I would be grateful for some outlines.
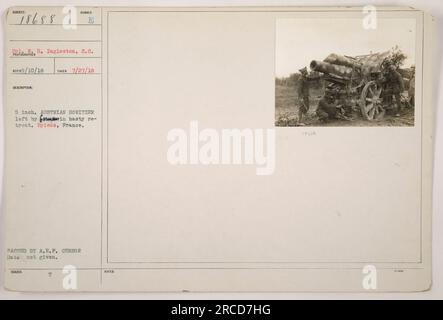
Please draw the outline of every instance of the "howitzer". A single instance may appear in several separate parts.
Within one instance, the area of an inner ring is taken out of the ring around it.
[[[385,111],[382,105],[381,88],[383,84],[382,80],[383,63],[389,57],[389,52],[385,52],[353,57],[339,55],[332,53],[322,61],[313,60],[310,64],[310,69],[324,74],[324,80],[328,91],[335,93],[349,103],[353,100],[358,100],[363,118],[370,120],[374,120],[383,116]]]
[[[340,97],[345,101],[347,105],[351,105],[352,100],[357,100],[360,107],[361,113],[364,119],[369,120],[373,120],[380,119],[385,113],[385,107],[382,101],[393,94],[388,89],[386,77],[383,75],[387,69],[386,64],[390,58],[390,51],[378,53],[373,53],[353,57],[340,55],[332,53],[322,61],[314,60],[310,63],[311,70],[322,73],[325,84],[325,93],[334,95]],[[411,67],[410,69],[398,69],[404,78],[412,78],[414,71]]]
[[[349,79],[353,76],[353,72],[354,72],[353,68],[352,68],[342,65],[333,64],[328,62],[322,61],[313,60],[310,64],[310,66],[311,70],[323,73],[328,75]]]
[[[357,59],[351,57],[339,55],[334,53],[332,53],[322,61],[336,65],[339,65],[347,67],[354,69],[360,69],[362,65]]]

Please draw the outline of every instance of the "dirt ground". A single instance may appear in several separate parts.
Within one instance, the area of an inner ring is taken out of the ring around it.
[[[307,114],[303,117],[302,122],[305,126],[363,126],[414,126],[414,109],[410,107],[405,109],[400,113],[400,117],[396,117],[394,112],[387,111],[382,119],[370,121],[363,119],[358,110],[353,115],[351,121],[336,119],[325,122],[321,122],[318,118],[316,114],[317,105],[323,94],[322,90],[310,90],[310,109]],[[299,126],[298,115],[298,99],[295,88],[291,86],[276,85],[276,97],[275,120],[275,126]]]

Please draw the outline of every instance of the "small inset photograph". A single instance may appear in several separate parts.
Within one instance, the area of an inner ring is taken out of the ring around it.
[[[416,23],[415,19],[378,19],[376,28],[365,28],[361,19],[277,19],[276,27],[275,127],[301,126],[414,126],[415,104],[415,59]]]

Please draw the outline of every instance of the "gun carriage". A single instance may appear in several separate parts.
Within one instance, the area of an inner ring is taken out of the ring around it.
[[[392,90],[390,89],[385,77],[387,66],[389,62],[390,52],[386,52],[352,57],[332,54],[322,61],[314,60],[310,63],[311,70],[322,73],[325,84],[325,89],[327,93],[332,93],[339,99],[340,103],[352,108],[352,110],[359,109],[363,118],[370,121],[382,118],[386,111],[387,106],[386,103],[392,95]]]

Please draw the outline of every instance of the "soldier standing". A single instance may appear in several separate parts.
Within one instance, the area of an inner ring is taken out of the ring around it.
[[[404,91],[404,86],[403,79],[400,73],[398,72],[393,64],[389,64],[388,67],[386,76],[386,80],[389,87],[392,88],[392,94],[395,99],[396,107],[396,116],[400,116],[400,112],[402,108],[401,101],[401,95]]]
[[[306,67],[300,69],[301,76],[299,81],[298,92],[299,107],[298,114],[298,120],[300,125],[302,125],[302,119],[303,115],[307,113],[309,110],[310,105],[309,98],[309,91],[310,81],[316,80],[319,78],[309,78],[308,76],[308,72]]]
[[[415,66],[412,66],[411,69],[412,76],[409,83],[408,95],[409,99],[409,105],[413,107],[415,106]]]

